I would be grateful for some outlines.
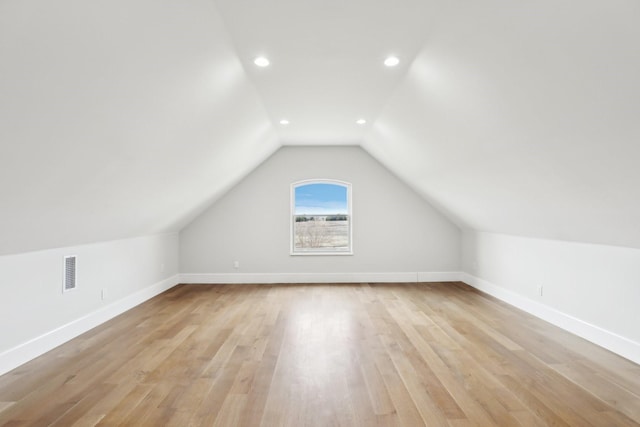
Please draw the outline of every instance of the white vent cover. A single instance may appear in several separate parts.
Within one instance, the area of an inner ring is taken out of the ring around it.
[[[76,288],[76,255],[70,256],[64,256],[64,272],[63,291],[65,292]]]

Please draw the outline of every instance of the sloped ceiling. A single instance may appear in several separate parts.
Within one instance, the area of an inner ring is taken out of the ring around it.
[[[532,236],[640,247],[640,168],[640,4],[635,1],[537,1],[533,2],[412,0],[216,0],[153,1],[5,0],[0,3],[0,254],[178,230],[283,144],[359,144],[462,227]],[[271,66],[257,69],[252,60],[261,54],[271,59]],[[401,60],[396,68],[383,67],[382,60],[393,53]],[[286,127],[277,123],[284,117],[291,122]]]
[[[444,10],[408,73],[383,110],[363,146],[412,185],[465,228],[544,238],[640,247],[640,2],[618,0],[610,2],[537,1],[516,3],[485,1],[454,5]]]
[[[137,236],[180,229],[213,200],[279,147],[278,139],[253,85],[248,80],[214,5],[207,0],[172,1],[130,0],[87,1],[3,0],[0,4],[0,242],[0,254]]]

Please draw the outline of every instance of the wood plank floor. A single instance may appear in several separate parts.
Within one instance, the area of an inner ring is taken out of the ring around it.
[[[0,378],[0,426],[91,426],[95,425],[206,426],[636,426],[640,425],[640,367],[611,353],[459,283],[422,284],[261,285],[180,285]]]

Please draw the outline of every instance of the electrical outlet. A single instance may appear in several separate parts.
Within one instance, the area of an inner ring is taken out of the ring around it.
[[[542,285],[538,285],[538,294],[539,296],[543,296],[543,287]]]
[[[101,296],[102,300],[106,300],[108,296],[108,293],[106,288],[103,288],[101,291]]]
[[[162,263],[160,265],[160,272],[163,273],[164,273],[165,269],[165,265],[166,264]]]
[[[239,269],[240,265],[239,261],[234,261],[233,264],[234,269]]]

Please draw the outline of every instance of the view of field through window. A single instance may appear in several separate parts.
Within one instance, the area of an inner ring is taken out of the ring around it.
[[[348,186],[330,183],[310,183],[296,186],[294,190],[293,246],[294,252],[322,252],[333,251],[338,252],[350,250],[350,221],[348,201]]]

